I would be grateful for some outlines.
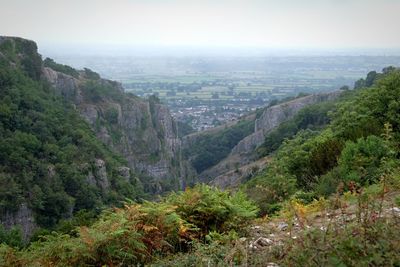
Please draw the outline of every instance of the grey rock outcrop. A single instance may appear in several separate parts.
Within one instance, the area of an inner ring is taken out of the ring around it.
[[[302,109],[307,106],[317,103],[336,99],[343,92],[338,90],[333,92],[316,94],[310,95],[292,100],[281,104],[266,108],[258,119],[255,120],[255,127],[254,132],[243,139],[233,148],[228,156],[216,165],[206,170],[199,175],[200,179],[204,181],[211,181],[212,184],[220,187],[225,188],[239,184],[246,176],[239,172],[233,172],[235,169],[240,171],[241,167],[252,163],[255,159],[254,150],[263,143],[267,134],[282,123],[292,118]]]
[[[103,190],[107,190],[110,186],[110,184],[109,180],[107,176],[106,164],[104,160],[100,159],[95,159],[95,175],[97,182],[98,186]]]
[[[129,181],[131,177],[130,176],[130,168],[125,166],[123,166],[118,168],[118,174],[123,177],[126,181]]]
[[[129,94],[124,93],[121,84],[112,81],[101,79],[94,81],[99,85],[108,88],[108,92],[94,100],[86,91],[85,87],[88,82],[83,72],[77,78],[44,67],[42,75],[55,89],[59,95],[74,103],[82,116],[92,127],[99,139],[115,151],[123,155],[128,160],[128,167],[138,173],[155,178],[159,182],[164,179],[177,179],[181,188],[185,186],[187,176],[195,177],[193,170],[186,162],[182,162],[181,153],[181,141],[178,137],[176,124],[167,107],[154,100],[145,100]],[[102,187],[107,187],[106,182],[101,182]],[[112,118],[108,115],[112,113]]]
[[[19,207],[17,211],[12,213],[8,212],[0,216],[1,222],[2,225],[7,229],[9,229],[17,225],[21,227],[23,240],[27,241],[37,227],[32,210],[28,207],[26,203],[22,203]]]
[[[44,67],[42,73],[42,74],[51,85],[56,89],[56,93],[60,95],[69,100],[73,100],[74,102],[79,103],[82,101],[82,97],[81,92],[79,89],[79,80],[71,76],[55,71],[48,67]]]
[[[255,128],[254,133],[248,136],[238,143],[232,150],[232,154],[239,153],[251,153],[257,147],[263,143],[266,135],[272,130],[278,126],[282,123],[290,119],[296,115],[300,110],[307,106],[324,101],[328,101],[336,99],[341,93],[341,91],[335,91],[327,93],[314,94],[299,98],[295,99],[291,101],[276,105],[265,109],[261,116],[255,120]]]

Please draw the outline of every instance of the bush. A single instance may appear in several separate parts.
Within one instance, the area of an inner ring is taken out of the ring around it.
[[[53,59],[49,58],[46,58],[43,62],[44,66],[47,67],[48,67],[56,71],[78,78],[79,76],[79,72],[73,68],[69,66],[61,64],[56,63]]]
[[[250,201],[246,199],[245,195],[240,192],[233,194],[216,188],[201,184],[196,186],[192,189],[188,188],[184,192],[174,193],[167,197],[166,202],[177,207],[177,212],[183,219],[192,224],[199,229],[199,236],[204,237],[209,231],[226,232],[233,230],[242,230],[249,220],[255,218],[258,211],[257,207]]]
[[[6,230],[0,223],[0,244],[6,244],[10,246],[19,248],[23,247],[24,242],[23,241],[22,231],[21,228],[17,227],[14,227],[8,230]]]
[[[339,161],[339,166],[344,180],[349,181],[353,181],[361,184],[362,185],[366,185],[374,183],[378,181],[382,172],[381,165],[382,167],[382,160],[391,156],[390,149],[386,141],[379,137],[371,135],[366,138],[361,138],[354,142],[347,142],[345,147],[342,152]]]
[[[71,226],[74,222],[64,222],[60,224],[61,230],[73,235],[61,233],[46,234],[31,244],[29,248],[19,251],[6,246],[0,246],[0,266],[104,266],[129,266],[141,264],[147,264],[159,257],[164,257],[176,252],[187,252],[192,248],[191,244],[199,244],[204,241],[210,243],[221,242],[225,237],[218,233],[229,233],[237,237],[233,230],[240,230],[247,225],[249,220],[255,217],[257,209],[242,193],[230,194],[206,185],[200,185],[180,193],[172,194],[159,202],[145,202],[141,204],[128,204],[123,208],[117,208],[104,212],[92,225],[92,216],[81,211],[78,223],[90,225],[78,227],[75,231],[71,231]],[[211,233],[212,228],[215,232]]]

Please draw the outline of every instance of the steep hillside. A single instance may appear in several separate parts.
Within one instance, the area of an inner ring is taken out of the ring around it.
[[[127,166],[127,162],[123,158],[112,152],[98,140],[86,122],[81,118],[72,105],[59,97],[49,85],[41,80],[42,62],[34,42],[18,38],[0,37],[0,221],[7,229],[15,225],[21,225],[25,239],[38,227],[52,227],[61,219],[70,217],[79,210],[100,210],[104,205],[117,204],[126,198],[134,199],[143,195],[140,183]]]
[[[181,142],[178,136],[177,127],[166,106],[160,104],[158,99],[154,97],[144,100],[125,92],[119,83],[103,79],[96,73],[88,69],[76,70],[68,66],[59,64],[50,59],[42,60],[33,41],[15,37],[0,37],[0,86],[1,90],[0,127],[0,220],[7,229],[15,225],[22,225],[25,237],[29,236],[38,227],[53,227],[62,219],[69,218],[75,213],[83,209],[96,212],[106,205],[114,205],[127,198],[136,199],[142,197],[144,191],[148,193],[159,193],[169,190],[176,190],[193,183],[195,173],[189,164],[181,158]]]
[[[3,225],[12,217],[48,226],[80,209],[74,220],[64,220],[62,225],[53,232],[43,232],[28,244],[22,244],[16,230],[6,231],[0,226],[0,266],[184,266],[400,266],[400,228],[400,70],[392,67],[372,75],[362,87],[341,92],[339,98],[333,93],[334,102],[321,102],[319,96],[300,98],[281,105],[267,108],[256,123],[258,131],[265,131],[266,137],[252,143],[259,146],[258,151],[243,149],[237,156],[252,154],[261,170],[251,175],[234,193],[203,184],[161,198],[156,202],[143,201],[139,203],[126,201],[124,206],[103,211],[97,218],[89,217],[82,211],[85,207],[96,210],[107,204],[112,204],[124,197],[134,198],[140,196],[135,177],[125,175],[124,161],[103,144],[109,142],[117,150],[118,136],[125,136],[129,141],[129,134],[120,129],[125,100],[131,108],[136,98],[118,99],[122,94],[112,82],[103,80],[90,70],[78,71],[47,60],[47,69],[43,70],[39,56],[35,57],[36,46],[31,42],[20,39],[1,38],[0,43],[0,135],[0,208],[6,213],[1,216]],[[42,73],[46,71],[67,77],[77,85],[75,92],[63,91],[58,79],[41,81]],[[151,99],[148,104],[150,119],[163,118],[156,99]],[[232,133],[229,129],[221,129],[222,136]],[[153,129],[162,124],[154,120]],[[331,99],[331,95],[325,95],[322,100]],[[50,86],[49,81],[56,85],[57,90]],[[116,111],[106,112],[113,106]]]
[[[141,174],[147,191],[158,193],[167,190],[183,188],[193,175],[190,166],[181,159],[181,142],[178,136],[177,125],[171,116],[167,107],[160,104],[158,99],[154,97],[144,100],[139,98],[134,95],[125,93],[120,84],[112,81],[102,79],[95,73],[87,69],[83,71],[77,71],[73,69],[65,70],[65,66],[56,63],[46,58],[42,76],[55,88],[57,93],[68,101],[74,103],[77,109],[95,131],[98,138],[115,151],[123,155],[127,160],[128,166]]]
[[[280,201],[296,194],[305,201],[309,201],[315,198],[328,196],[336,191],[338,187],[343,186],[355,189],[378,182],[388,170],[396,171],[398,163],[398,134],[399,130],[398,109],[400,71],[393,68],[385,70],[374,79],[373,85],[369,88],[362,88],[346,92],[336,104],[335,110],[329,113],[330,122],[326,127],[322,128],[300,130],[281,144],[266,168],[253,178],[248,181],[243,187],[254,200],[259,203],[263,212],[268,213],[280,208]]]
[[[258,156],[255,150],[264,143],[266,137],[278,126],[294,117],[302,110],[306,107],[311,105],[336,99],[341,93],[341,91],[335,91],[330,93],[310,95],[302,97],[269,107],[265,108],[254,121],[254,129],[245,137],[238,142],[231,150],[229,154],[215,165],[207,169],[200,173],[199,177],[201,181],[212,181],[213,184],[225,188],[239,185],[243,180],[252,173],[248,171],[243,171],[243,169],[255,171],[253,161],[257,160]]]
[[[221,126],[205,131],[191,134],[183,138],[183,155],[191,163],[195,170],[199,173],[213,166],[226,157],[239,141],[252,132],[254,128],[254,124],[255,114],[252,114],[232,123]]]

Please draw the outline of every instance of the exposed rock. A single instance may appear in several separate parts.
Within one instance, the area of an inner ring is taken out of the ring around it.
[[[288,228],[288,224],[284,222],[280,222],[277,226],[277,229],[280,231],[286,231]]]
[[[83,118],[92,125],[94,125],[96,122],[99,116],[98,111],[95,105],[88,104],[80,106],[80,112]]]
[[[123,166],[118,168],[118,174],[123,177],[126,181],[129,181],[130,179],[130,168],[125,166]]]
[[[95,159],[95,176],[98,186],[104,190],[107,190],[110,186],[110,184],[107,175],[106,164],[104,160],[100,159]]]
[[[48,168],[48,176],[52,178],[53,177],[56,175],[56,171],[54,165],[49,165]]]
[[[144,100],[132,95],[125,94],[120,83],[102,79],[95,82],[110,89],[110,95],[102,95],[94,100],[92,95],[87,95],[85,87],[88,79],[83,72],[76,78],[53,70],[49,68],[43,68],[42,76],[52,85],[60,95],[74,103],[82,116],[94,129],[98,138],[115,151],[122,154],[128,160],[128,167],[137,172],[155,178],[159,181],[163,179],[178,179],[180,188],[185,188],[188,178],[194,180],[195,173],[193,168],[181,159],[181,142],[177,134],[177,127],[167,107],[153,100]],[[111,112],[116,112],[117,118],[111,120],[106,115]],[[109,187],[106,179],[100,179],[103,188]],[[98,179],[98,174],[93,174]]]
[[[7,212],[7,213],[0,217],[1,224],[7,229],[9,229],[13,227],[14,226],[20,226],[22,231],[24,241],[27,241],[32,235],[34,231],[37,227],[32,211],[25,203],[20,205],[19,209],[14,213]]]
[[[390,211],[395,213],[400,214],[400,208],[396,207],[392,207],[394,208],[390,208]]]
[[[255,245],[264,246],[268,246],[274,243],[273,242],[271,239],[270,239],[263,237],[259,237],[254,243]]]
[[[89,172],[87,176],[86,177],[86,182],[90,185],[92,186],[96,186],[97,184],[96,180],[92,172]]]
[[[287,121],[293,117],[302,109],[307,106],[324,101],[335,100],[341,93],[341,91],[335,91],[328,93],[314,94],[307,96],[295,99],[291,101],[276,105],[265,109],[261,116],[255,120],[255,130],[252,135],[248,136],[238,143],[238,145],[232,149],[232,154],[239,153],[251,153],[257,146],[261,145],[264,141],[265,135],[278,126],[283,122]]]
[[[327,93],[315,94],[299,98],[280,104],[266,108],[258,119],[255,120],[255,128],[253,133],[243,139],[232,149],[230,154],[216,165],[202,172],[199,176],[201,181],[210,181],[207,179],[213,178],[212,184],[224,188],[233,187],[242,182],[246,175],[241,175],[241,173],[232,173],[235,169],[239,169],[243,166],[248,164],[256,159],[254,153],[255,149],[263,143],[267,134],[282,123],[292,118],[302,109],[307,106],[324,101],[328,101],[336,99],[340,95],[342,91],[332,91],[334,92]]]
[[[214,176],[214,179],[209,183],[220,188],[236,188],[241,185],[243,181],[247,178],[252,176],[256,174],[259,170],[264,168],[268,163],[271,159],[269,157],[265,157],[258,160],[251,162],[248,164],[243,164],[243,166],[234,169],[217,176]],[[213,168],[203,173],[203,175],[207,174],[211,179],[213,171]],[[226,165],[229,170],[229,163],[228,162]],[[229,159],[234,159],[237,157],[233,157]]]
[[[71,76],[55,71],[48,67],[44,67],[42,72],[42,76],[55,88],[57,93],[62,96],[68,100],[72,101],[79,104],[82,100],[82,94],[79,88],[79,80]]]

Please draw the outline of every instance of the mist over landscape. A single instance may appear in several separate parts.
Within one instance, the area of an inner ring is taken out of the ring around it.
[[[400,266],[400,34],[400,2],[396,0],[146,0],[36,0],[0,0],[0,266],[232,266]]]

